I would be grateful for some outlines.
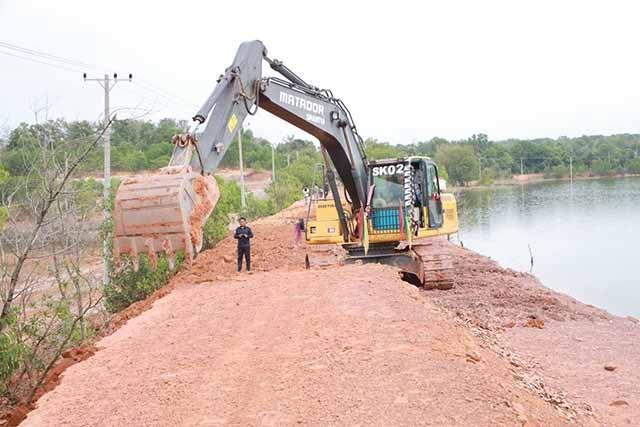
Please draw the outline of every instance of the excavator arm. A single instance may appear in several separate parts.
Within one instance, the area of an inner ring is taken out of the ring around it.
[[[349,111],[344,104],[329,91],[309,85],[281,62],[268,58],[266,49],[261,41],[249,41],[241,44],[232,63],[219,78],[213,91],[193,118],[193,124],[188,133],[173,138],[174,148],[169,166],[156,175],[131,178],[123,182],[116,197],[115,217],[116,225],[115,248],[117,256],[124,252],[136,258],[139,253],[148,253],[153,262],[157,252],[164,252],[171,257],[174,251],[183,249],[189,261],[202,247],[202,227],[215,206],[219,193],[211,174],[216,170],[245,119],[261,108],[316,137],[337,171],[355,210],[367,205],[368,185],[367,162],[362,142]],[[262,77],[263,60],[285,78]],[[199,134],[198,129],[204,125],[204,130]]]

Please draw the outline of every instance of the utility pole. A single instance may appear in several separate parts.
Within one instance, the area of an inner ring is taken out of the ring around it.
[[[104,224],[109,224],[111,218],[110,205],[109,201],[111,196],[110,183],[111,178],[110,167],[110,128],[109,124],[110,120],[110,91],[118,82],[125,79],[118,79],[117,73],[113,73],[113,79],[111,82],[109,74],[105,74],[103,79],[93,78],[87,78],[87,73],[83,73],[83,77],[84,81],[94,81],[99,83],[104,89],[104,122],[105,130],[103,135],[104,151],[104,166],[103,189],[103,206]],[[109,275],[110,271],[109,258],[109,241],[111,234],[107,231],[103,243],[103,287],[107,288],[110,282]],[[129,73],[126,81],[132,81],[133,74]]]
[[[482,159],[481,157],[477,158],[479,159],[479,180],[481,180],[482,176]]]
[[[240,126],[238,133],[238,137],[239,159],[240,177],[241,191],[241,206],[243,210],[246,208],[245,181],[244,180],[243,154],[242,145],[242,126]]]
[[[522,156],[520,159],[520,165],[521,175],[524,175],[523,160]]]
[[[570,161],[570,180],[572,184],[573,182],[573,159],[571,155],[569,159]]]

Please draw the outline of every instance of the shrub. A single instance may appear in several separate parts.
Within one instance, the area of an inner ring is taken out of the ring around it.
[[[479,184],[483,186],[488,186],[492,184],[495,178],[496,174],[494,170],[490,168],[487,168],[482,171],[482,175],[479,181]]]
[[[0,334],[0,393],[5,393],[5,386],[16,370],[20,367],[24,351],[23,346],[18,339],[12,327],[14,325],[16,318],[15,314],[13,314],[4,319],[5,326]]]
[[[615,169],[613,165],[609,161],[605,160],[595,160],[592,164],[592,171],[595,175],[602,176],[606,176],[615,173]]]
[[[222,178],[216,177],[216,181],[220,192],[220,197],[216,205],[212,214],[203,227],[203,249],[207,249],[213,247],[216,243],[224,238],[229,232],[229,214],[232,212],[239,212],[241,208],[240,192],[240,188],[235,181],[226,181]]]
[[[638,158],[630,161],[629,160],[628,167],[628,171],[629,173],[633,173],[635,174],[640,173],[640,158]]]
[[[173,277],[180,267],[185,258],[181,252],[176,255],[176,261],[174,270],[170,269],[167,257],[158,255],[157,267],[154,271],[151,261],[147,255],[139,255],[139,267],[137,271],[134,270],[132,259],[128,257],[123,257],[120,269],[112,275],[110,284],[105,291],[105,307],[109,312],[114,313],[122,310],[137,301],[144,299],[163,286]]]
[[[569,172],[567,167],[563,165],[558,165],[551,167],[547,168],[547,169],[544,174],[545,178],[549,178],[560,179],[568,175]]]

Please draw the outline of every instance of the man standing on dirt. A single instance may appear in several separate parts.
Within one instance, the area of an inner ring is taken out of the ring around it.
[[[254,237],[251,229],[246,225],[246,220],[243,216],[239,220],[240,226],[236,228],[234,236],[235,239],[238,239],[237,256],[238,272],[240,272],[242,268],[242,259],[244,255],[246,267],[247,272],[251,272],[250,239]]]

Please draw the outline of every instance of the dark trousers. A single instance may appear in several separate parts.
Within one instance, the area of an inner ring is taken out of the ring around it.
[[[250,247],[238,247],[238,256],[237,258],[238,272],[240,272],[242,268],[242,259],[244,255],[246,266],[246,270],[249,271],[251,270],[251,262]]]

